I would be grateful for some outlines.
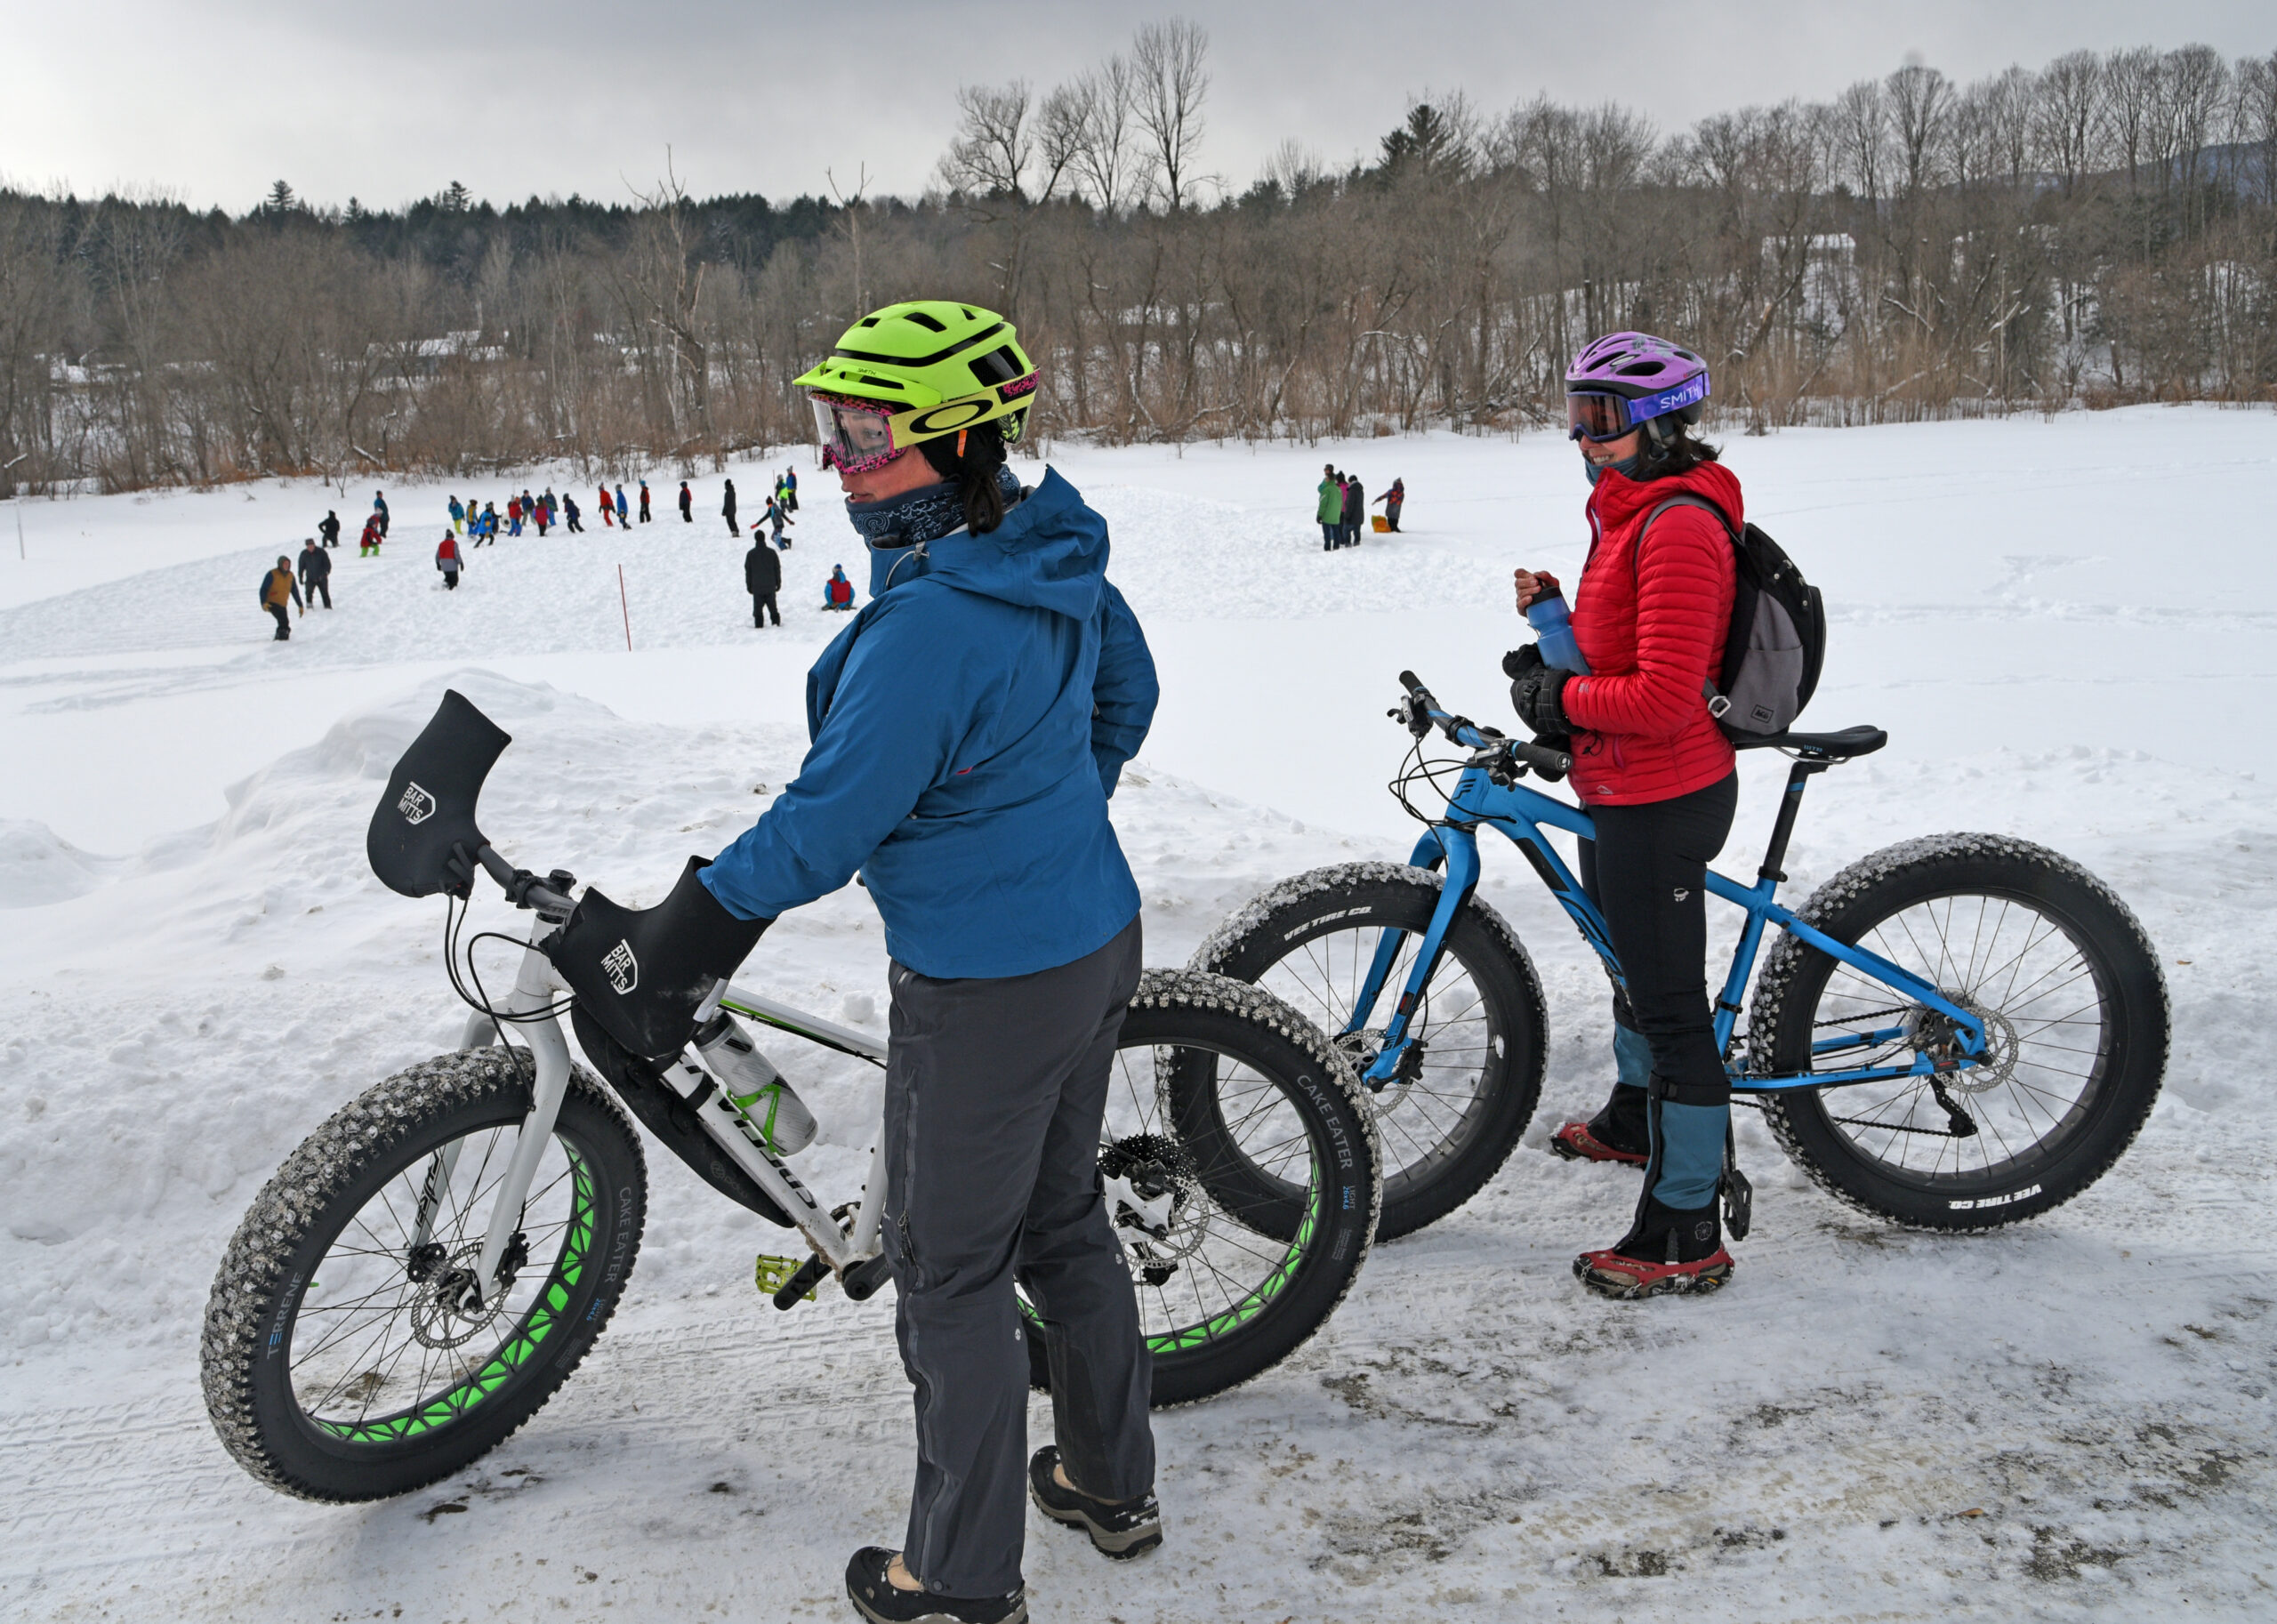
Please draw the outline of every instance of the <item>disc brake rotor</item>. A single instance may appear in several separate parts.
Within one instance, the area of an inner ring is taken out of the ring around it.
[[[410,1308],[410,1324],[414,1339],[423,1347],[439,1349],[455,1348],[473,1339],[499,1317],[510,1291],[511,1275],[471,1313],[459,1307],[479,1265],[482,1242],[467,1242],[449,1256],[447,1266],[432,1271],[422,1283]]]
[[[1970,1095],[1983,1094],[2004,1085],[2013,1079],[2021,1045],[2014,1025],[2004,1015],[1951,992],[1944,996],[1981,1023],[1985,1035],[1985,1052],[1973,1062],[1943,1073],[1941,1080],[1947,1089]],[[1907,1015],[1906,1041],[1916,1049],[1937,1057],[1959,1055],[1959,1041],[1951,1019],[1938,1012],[1918,1005]]]
[[[1148,1285],[1162,1286],[1202,1244],[1207,1203],[1198,1199],[1199,1186],[1180,1146],[1166,1136],[1142,1132],[1104,1146],[1098,1162],[1112,1225],[1119,1231],[1131,1260]]]

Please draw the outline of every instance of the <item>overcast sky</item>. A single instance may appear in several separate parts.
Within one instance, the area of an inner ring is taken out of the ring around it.
[[[1122,45],[1133,24],[1177,13],[1122,0],[1061,0],[1034,7],[986,0],[720,0],[644,4],[618,0],[408,0],[358,5],[271,0],[12,0],[0,120],[0,179],[36,189],[162,189],[193,205],[245,210],[280,176],[312,202],[393,206],[459,180],[495,203],[553,193],[619,201],[662,171],[667,146],[694,193],[822,191],[827,166],[846,182],[865,163],[878,191],[920,191],[953,126],[957,84],[1026,77],[1042,89]],[[1490,111],[1543,91],[1569,102],[1617,99],[1648,112],[1664,132],[1748,103],[1830,97],[1852,80],[1888,72],[1912,52],[1960,80],[2075,49],[2208,43],[2232,58],[2277,49],[2277,8],[2265,0],[1904,0],[1901,3],[1634,0],[1598,5],[1450,0],[1251,0],[1182,8],[1211,34],[1204,167],[1239,189],[1290,135],[1335,164],[1350,159],[1402,117],[1409,93],[1458,85]]]

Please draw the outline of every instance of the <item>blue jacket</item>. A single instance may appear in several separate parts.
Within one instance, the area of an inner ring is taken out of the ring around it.
[[[1159,695],[1152,660],[1135,617],[1105,575],[1110,546],[1106,524],[1055,471],[983,537],[960,530],[919,549],[873,552],[872,598],[809,673],[809,749],[799,775],[757,824],[703,871],[702,880],[732,913],[770,918],[841,888],[859,870],[884,922],[887,947],[896,961],[933,977],[1007,977],[1065,965],[1105,945],[1137,915],[1139,894],[1108,820],[1107,803],[1122,766],[1144,742]]]

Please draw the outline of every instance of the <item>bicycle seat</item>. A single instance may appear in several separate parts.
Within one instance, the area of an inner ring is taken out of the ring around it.
[[[1733,742],[1734,750],[1773,748],[1794,751],[1808,758],[1833,761],[1844,760],[1877,752],[1889,742],[1886,730],[1870,726],[1859,726],[1830,733],[1785,732],[1774,735],[1735,738]]]

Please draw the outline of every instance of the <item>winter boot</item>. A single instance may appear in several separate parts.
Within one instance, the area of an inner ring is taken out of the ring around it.
[[[1048,1446],[1033,1456],[1029,1470],[1032,1499],[1038,1508],[1055,1521],[1085,1530],[1098,1551],[1118,1561],[1135,1557],[1162,1544],[1163,1533],[1157,1497],[1151,1491],[1128,1500],[1113,1502],[1096,1499],[1058,1482],[1059,1455],[1056,1447]]]
[[[978,1598],[952,1598],[921,1590],[903,1590],[891,1583],[887,1572],[897,1553],[880,1548],[863,1548],[850,1559],[846,1576],[847,1594],[863,1617],[875,1624],[1025,1624],[1029,1616],[1023,1587],[1003,1596]]]
[[[1549,1149],[1563,1159],[1643,1166],[1648,1159],[1647,1089],[1643,1087],[1617,1082],[1606,1105],[1589,1122],[1568,1121],[1552,1135]]]
[[[1611,1249],[1582,1253],[1573,1265],[1574,1274],[1591,1292],[1618,1299],[1634,1299],[1671,1293],[1711,1291],[1729,1281],[1735,1263],[1721,1242],[1720,1225],[1715,1203],[1691,1210],[1671,1209],[1647,1196],[1640,1203],[1637,1217],[1629,1234]]]

